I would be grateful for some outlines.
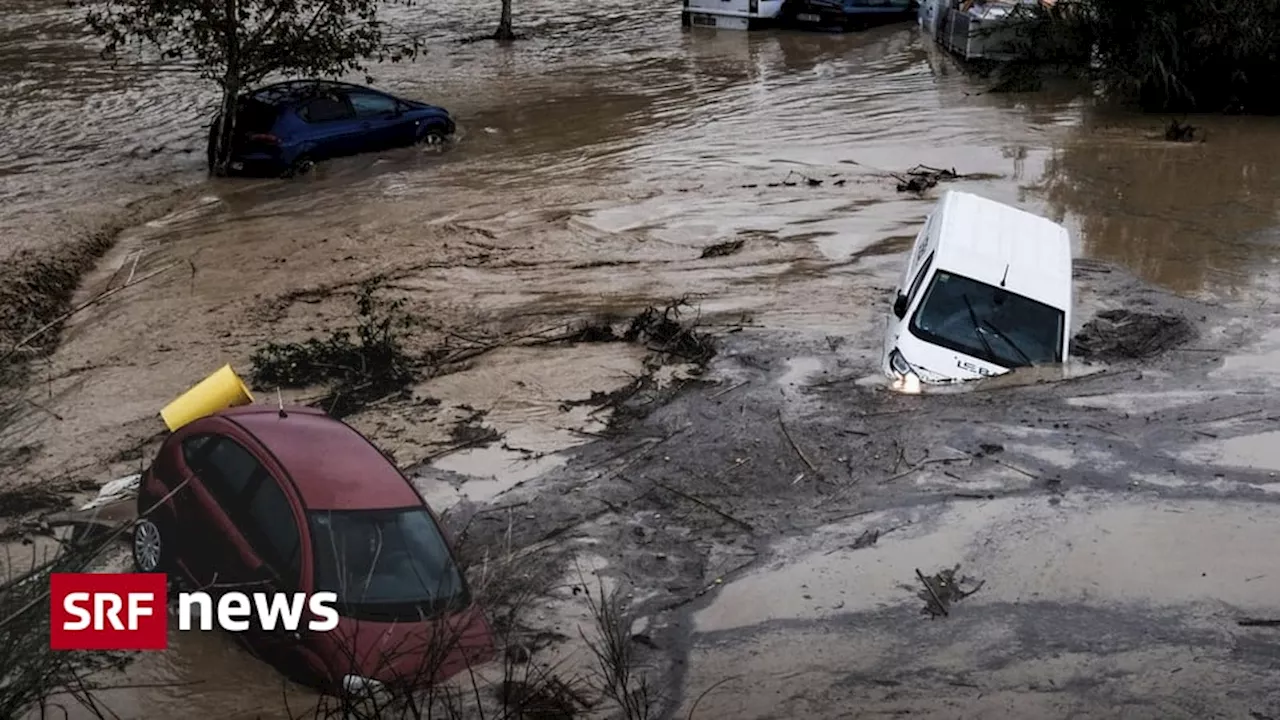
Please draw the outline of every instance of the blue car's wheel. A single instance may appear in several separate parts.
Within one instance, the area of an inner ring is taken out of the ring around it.
[[[293,161],[293,163],[284,171],[284,176],[290,178],[308,174],[314,167],[314,162],[308,155],[301,155]]]
[[[417,144],[432,148],[438,148],[443,146],[447,141],[447,135],[446,128],[441,125],[431,125],[422,130],[417,139]]]

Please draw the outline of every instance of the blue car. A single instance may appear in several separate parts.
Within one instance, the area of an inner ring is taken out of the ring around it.
[[[782,9],[781,24],[805,29],[839,31],[855,30],[912,19],[917,15],[918,0],[788,0]]]
[[[244,94],[239,99],[229,165],[226,169],[229,174],[290,176],[306,172],[316,162],[331,158],[418,144],[442,145],[455,133],[455,122],[444,108],[400,98],[366,87],[338,82],[307,80],[272,84]],[[221,113],[211,124],[208,149],[208,165],[213,169],[215,139],[221,117]]]

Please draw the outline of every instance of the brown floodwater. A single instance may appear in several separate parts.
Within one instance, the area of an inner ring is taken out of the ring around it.
[[[272,322],[298,330],[335,311],[324,303],[262,314],[256,298],[379,272],[439,315],[504,326],[517,320],[633,309],[639,304],[692,292],[708,314],[745,314],[761,325],[839,334],[849,306],[892,282],[899,253],[936,198],[899,194],[891,175],[921,163],[976,176],[957,185],[1060,218],[1076,231],[1079,254],[1123,263],[1144,278],[1176,291],[1217,297],[1256,292],[1255,279],[1274,253],[1280,185],[1280,125],[1248,118],[1191,118],[1207,130],[1207,143],[1165,143],[1162,119],[1101,107],[1069,87],[1022,95],[987,94],[905,24],[847,36],[782,33],[691,32],[680,29],[678,3],[518,1],[516,22],[531,37],[508,47],[458,41],[490,29],[498,8],[450,1],[389,11],[398,32],[423,35],[428,52],[416,62],[370,68],[376,83],[394,92],[446,106],[460,119],[460,141],[441,155],[408,150],[329,162],[301,181],[206,181],[203,176],[203,124],[215,95],[190,67],[141,60],[116,67],[100,59],[74,8],[55,0],[6,0],[0,23],[0,256],[68,241],[83,218],[114,212],[128,199],[187,185],[189,198],[179,212],[128,234],[107,264],[127,268],[132,252],[146,254],[139,273],[168,261],[191,260],[193,269],[135,302],[136,310],[70,329],[60,365],[77,368],[48,382],[84,414],[59,426],[62,443],[82,456],[103,450],[107,429],[150,427],[155,409],[222,361],[193,366],[189,359],[214,336],[225,354],[243,354]],[[119,681],[167,686],[107,694],[122,717],[163,716],[190,710],[226,718],[278,716],[283,691],[280,679],[219,635],[175,636],[171,651],[143,656]],[[553,404],[514,387],[505,395],[481,374],[440,382],[432,394],[461,405],[488,398],[498,420],[515,428]],[[441,462],[448,470],[492,480],[511,471],[507,459],[475,453]],[[636,359],[604,350],[592,375],[611,390]],[[701,248],[736,236],[748,239],[740,256],[699,262]],[[501,362],[528,365],[517,351],[486,371],[506,378]],[[794,173],[824,181],[818,186],[780,184]],[[136,347],[150,348],[147,361],[133,360]]]

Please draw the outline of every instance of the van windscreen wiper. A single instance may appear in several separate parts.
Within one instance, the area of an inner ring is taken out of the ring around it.
[[[997,326],[989,320],[983,319],[982,323],[991,330],[1023,359],[1027,365],[1035,365],[1034,361],[1004,332]]]
[[[995,360],[997,357],[982,331],[980,322],[966,293],[961,295],[965,303],[975,336],[979,339],[983,346],[988,358]]]

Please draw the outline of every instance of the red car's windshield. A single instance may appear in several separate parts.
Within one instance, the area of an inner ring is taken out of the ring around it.
[[[435,521],[426,509],[418,507],[392,510],[312,512],[309,519],[316,559],[316,591],[337,592],[341,614],[357,618],[396,621],[412,621],[463,608],[469,601],[465,584]]]

